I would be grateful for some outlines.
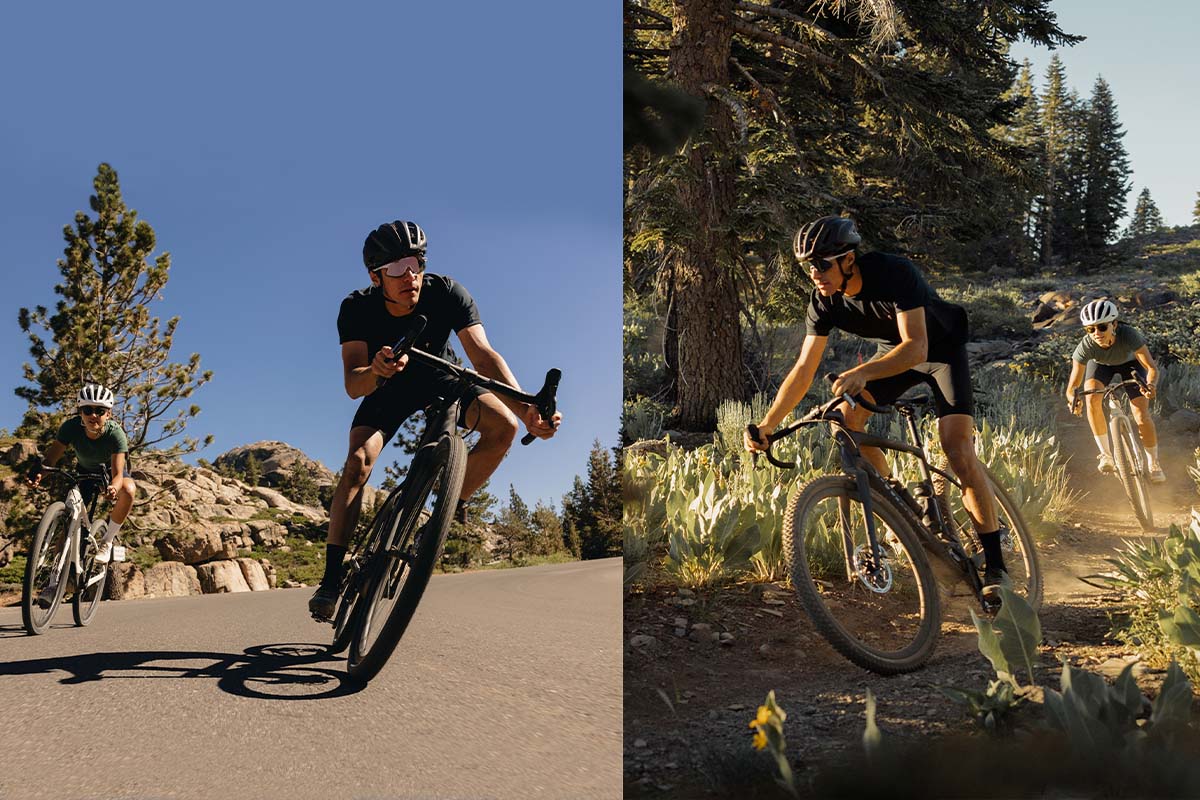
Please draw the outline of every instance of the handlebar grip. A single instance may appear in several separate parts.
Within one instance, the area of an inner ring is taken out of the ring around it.
[[[860,395],[855,395],[850,398],[855,403],[861,405],[868,410],[874,413],[889,414],[894,411],[894,407],[890,405],[879,405],[867,400]],[[837,373],[831,372],[825,374],[825,379],[831,384],[835,382],[839,376]]]
[[[535,405],[543,419],[549,423],[556,411],[556,394],[561,378],[561,370],[553,368],[547,372],[543,386],[535,397]],[[521,444],[526,446],[532,443],[537,437],[531,433],[526,433],[521,440]]]
[[[795,462],[786,462],[778,459],[771,453],[770,444],[777,438],[772,434],[767,434],[768,448],[764,451],[754,451],[754,456],[761,454],[765,455],[770,463],[777,467],[785,469],[794,469],[796,466]],[[748,423],[746,429],[754,441],[760,441],[760,430],[755,423]]]

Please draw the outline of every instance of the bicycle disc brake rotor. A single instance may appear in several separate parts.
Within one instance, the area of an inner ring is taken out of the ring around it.
[[[864,543],[857,546],[853,554],[853,560],[854,574],[863,585],[873,593],[882,594],[887,593],[893,587],[893,577],[891,568],[886,557],[882,555],[878,564],[871,558],[869,544]]]

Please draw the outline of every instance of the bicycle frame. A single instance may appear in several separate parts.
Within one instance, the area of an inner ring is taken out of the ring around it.
[[[933,524],[928,526],[921,519],[922,511],[905,489],[902,493],[861,454],[861,446],[908,454],[917,460],[922,484],[932,499],[932,477],[937,474],[962,491],[964,485],[951,474],[932,465],[917,421],[920,409],[929,403],[928,397],[897,401],[891,406],[880,406],[862,399],[843,395],[828,402],[794,423],[769,436],[771,442],[787,436],[804,426],[825,423],[831,425],[845,474],[855,478],[860,500],[862,504],[871,556],[870,570],[876,573],[884,562],[874,518],[870,486],[871,475],[876,476],[879,488],[890,493],[893,503],[910,509],[919,523],[916,531],[939,540],[948,556],[962,571],[975,592],[980,593],[982,584],[976,571],[967,567],[971,560],[937,502],[930,502],[928,510]],[[913,444],[850,429],[836,406],[847,402],[852,408],[858,404],[877,414],[899,413],[904,419]],[[847,578],[854,576],[853,552],[845,532],[848,528],[848,509],[840,508]],[[768,461],[782,468],[794,468],[796,463],[778,461],[767,449]],[[757,428],[751,432],[757,439]]]
[[[81,484],[88,483],[96,483],[107,484],[110,480],[108,470],[105,466],[98,475],[76,475],[56,467],[43,467],[44,472],[56,472],[70,479],[72,484],[64,499],[69,516],[67,546],[58,556],[59,562],[54,565],[53,570],[59,582],[67,579],[67,566],[73,566],[77,575],[83,575],[82,556],[83,552],[81,530],[86,528],[90,531],[91,519],[94,515],[99,499],[99,490],[92,495],[90,504],[84,500]],[[103,577],[103,571],[89,579],[87,587],[99,582]],[[76,591],[82,591],[83,587],[76,587]]]

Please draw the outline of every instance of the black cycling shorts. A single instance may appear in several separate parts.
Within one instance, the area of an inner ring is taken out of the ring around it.
[[[1146,383],[1147,377],[1144,367],[1135,359],[1119,365],[1112,366],[1100,364],[1093,360],[1088,360],[1085,371],[1085,382],[1094,378],[1106,387],[1114,376],[1120,376],[1122,380],[1130,380],[1136,376]],[[1128,396],[1132,400],[1143,396],[1139,388],[1135,386],[1127,385],[1124,388]]]
[[[877,404],[884,405],[889,404],[918,383],[927,383],[935,402],[936,415],[939,419],[950,414],[966,414],[974,417],[974,405],[968,357],[965,346],[959,346],[943,361],[923,363],[896,375],[869,381],[865,387]],[[888,351],[880,351],[879,356]]]
[[[439,399],[454,395],[462,391],[460,382],[446,374],[420,364],[411,364],[362,400],[353,419],[352,428],[364,426],[373,428],[383,433],[385,444],[393,437],[400,426],[408,417]],[[460,408],[458,424],[467,427],[467,410],[473,403],[474,398],[486,393],[486,389],[472,385],[467,387],[464,402]]]

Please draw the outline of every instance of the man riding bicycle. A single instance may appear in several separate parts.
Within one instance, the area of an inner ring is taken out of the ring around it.
[[[832,387],[834,395],[861,395],[877,404],[889,404],[917,383],[927,383],[936,405],[940,441],[951,467],[964,486],[964,502],[985,553],[984,592],[991,595],[1006,577],[995,498],[974,449],[974,405],[966,347],[968,333],[966,310],[942,300],[907,258],[875,252],[856,254],[861,238],[852,220],[828,215],[802,227],[794,239],[794,251],[815,285],[808,308],[805,338],[796,364],[784,380],[768,412],[758,424],[760,439],[755,441],[747,430],[744,436],[747,449],[761,452],[769,446],[767,437],[808,392],[833,327],[877,343],[875,357],[839,375]],[[840,407],[851,430],[863,431],[870,413],[860,405],[851,409],[844,402]],[[875,447],[861,447],[861,452],[885,478],[891,471],[882,452]]]
[[[1119,311],[1115,303],[1106,299],[1091,301],[1082,308],[1080,318],[1086,332],[1072,354],[1072,369],[1067,381],[1066,398],[1073,414],[1080,415],[1083,409],[1076,405],[1076,391],[1082,381],[1085,390],[1098,390],[1108,385],[1115,375],[1124,380],[1139,379],[1143,385],[1140,391],[1131,386],[1125,387],[1148,461],[1150,482],[1163,483],[1166,479],[1159,461],[1156,427],[1150,415],[1149,400],[1154,397],[1158,380],[1157,365],[1139,331],[1129,325],[1118,322]],[[1101,394],[1086,395],[1087,418],[1099,451],[1098,469],[1103,475],[1116,472],[1103,411]]]
[[[341,304],[338,320],[346,392],[352,398],[363,398],[351,424],[348,457],[331,503],[325,573],[308,606],[313,616],[327,620],[334,613],[348,537],[358,523],[364,488],[380,452],[405,419],[445,392],[454,391],[455,379],[420,364],[410,364],[407,354],[395,359],[390,346],[411,331],[416,317],[425,316],[427,324],[414,343],[416,348],[444,358],[454,358],[447,339],[453,330],[475,370],[486,377],[519,387],[504,359],[488,342],[475,302],[464,287],[449,277],[425,272],[427,243],[424,231],[415,222],[399,220],[381,225],[366,237],[362,256],[372,287],[351,293]],[[512,445],[520,421],[537,438],[552,438],[562,418],[560,413],[545,421],[534,405],[515,401],[473,386],[474,399],[464,406],[458,423],[477,430],[481,438],[469,454],[456,516],[463,522],[463,504],[493,473]]]
[[[54,467],[69,446],[74,449],[80,472],[96,474],[106,462],[110,464],[111,478],[105,492],[112,504],[108,518],[93,529],[92,534],[97,543],[96,563],[109,563],[112,543],[132,508],[136,487],[132,479],[124,475],[128,448],[128,439],[120,425],[110,417],[115,398],[111,389],[96,383],[87,383],[80,390],[77,397],[78,416],[72,417],[61,425],[54,441],[48,447],[43,458],[36,460],[28,475],[29,483],[39,486],[43,475],[43,467]]]

